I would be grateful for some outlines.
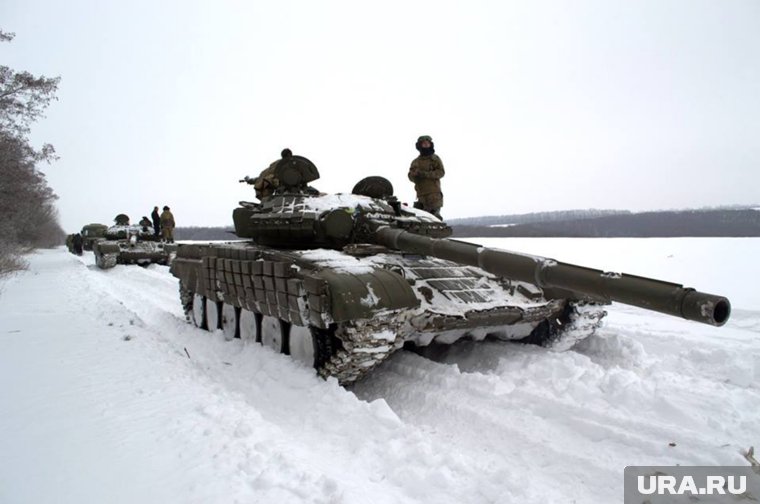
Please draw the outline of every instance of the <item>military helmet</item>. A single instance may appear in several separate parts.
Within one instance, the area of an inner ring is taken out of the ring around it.
[[[426,150],[426,153],[432,153],[434,148],[434,144],[431,136],[427,135],[422,135],[424,136],[420,136],[415,144],[415,148],[419,151],[422,152],[422,142],[425,141],[429,142],[430,144],[429,150]]]

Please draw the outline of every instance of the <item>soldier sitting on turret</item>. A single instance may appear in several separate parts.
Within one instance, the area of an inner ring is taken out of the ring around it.
[[[258,177],[251,179],[245,178],[246,182],[253,185],[256,193],[256,197],[261,201],[270,197],[280,185],[279,179],[275,175],[275,168],[282,159],[286,159],[292,157],[292,151],[286,147],[281,153],[281,159],[279,159],[270,164],[270,166],[263,170]]]
[[[143,216],[139,223],[139,224],[142,228],[143,233],[148,233],[150,228],[152,227],[152,222],[145,216]]]

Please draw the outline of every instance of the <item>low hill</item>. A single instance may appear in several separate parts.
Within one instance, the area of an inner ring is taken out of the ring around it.
[[[724,208],[685,210],[671,210],[635,213],[625,210],[576,210],[454,219],[447,220],[454,230],[454,237],[685,237],[760,237],[760,208],[746,207]],[[236,240],[233,227],[180,227],[175,230],[175,238],[179,240]]]
[[[662,211],[638,213],[606,211],[601,215],[585,214],[572,218],[556,218],[568,215],[562,212],[554,213],[544,220],[527,219],[522,222],[518,219],[501,219],[500,224],[498,218],[484,218],[483,222],[494,222],[489,225],[476,225],[461,223],[464,221],[451,221],[455,237],[652,237],[737,237],[760,236],[760,211],[752,209],[719,209],[709,210]],[[541,214],[529,214],[535,216]]]

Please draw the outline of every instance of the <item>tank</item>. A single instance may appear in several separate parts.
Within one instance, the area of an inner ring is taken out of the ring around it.
[[[92,246],[97,266],[102,269],[108,269],[120,264],[136,264],[144,266],[154,263],[166,265],[170,263],[173,253],[176,249],[176,245],[163,244],[155,235],[152,227],[144,225],[130,225],[128,216],[119,213],[115,219],[116,225],[107,228],[102,239],[94,240]]]
[[[93,247],[93,243],[105,239],[106,231],[108,230],[108,226],[104,224],[95,223],[85,224],[80,232],[82,239],[82,249],[88,251],[92,251]]]
[[[379,176],[361,180],[350,194],[322,194],[307,185],[320,177],[316,167],[306,158],[294,156],[278,162],[274,173],[280,184],[271,197],[259,203],[243,202],[232,213],[238,242],[180,245],[170,271],[179,279],[180,297],[187,319],[202,329],[222,330],[228,339],[238,337],[262,343],[311,366],[323,377],[335,377],[343,385],[356,381],[401,347],[422,347],[434,343],[451,344],[463,338],[478,340],[491,338],[565,348],[590,335],[601,325],[605,305],[615,301],[707,324],[722,326],[730,316],[730,303],[725,297],[701,292],[669,282],[587,268],[536,256],[490,248],[449,238],[452,228],[429,213],[403,205],[394,197],[391,183]]]

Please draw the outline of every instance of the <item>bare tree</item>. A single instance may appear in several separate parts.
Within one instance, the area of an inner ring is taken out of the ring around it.
[[[38,168],[40,163],[57,159],[52,145],[46,144],[39,150],[33,149],[28,138],[31,124],[41,118],[45,109],[54,98],[60,78],[37,77],[27,72],[18,72],[0,64],[0,217],[0,275],[23,268],[25,264],[19,254],[37,247],[53,246],[62,243],[65,234],[58,223],[58,218],[54,203],[57,197]],[[0,42],[10,42],[16,35],[0,31]]]

